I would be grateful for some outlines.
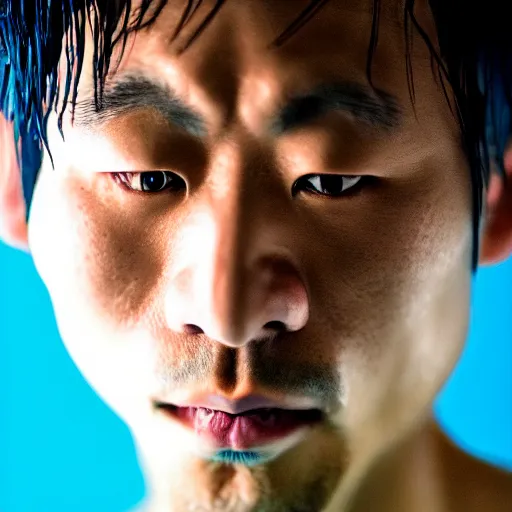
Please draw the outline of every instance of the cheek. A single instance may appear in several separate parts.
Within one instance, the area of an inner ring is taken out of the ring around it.
[[[78,315],[88,312],[93,317],[114,325],[126,327],[137,323],[147,308],[161,271],[155,258],[150,258],[158,253],[152,246],[152,241],[147,229],[125,215],[121,215],[114,202],[110,204],[101,199],[101,191],[92,190],[78,178],[58,176],[58,171],[45,170],[41,176],[36,189],[29,228],[30,245],[36,266],[54,301],[61,309],[68,309]],[[101,184],[106,176],[96,181]]]
[[[338,304],[336,324],[343,340],[343,350],[340,357],[342,374],[346,384],[347,400],[344,421],[357,430],[373,424],[378,429],[404,424],[429,405],[453,368],[462,351],[467,334],[469,313],[472,239],[470,194],[464,190],[463,182],[451,178],[415,192],[410,189],[401,194],[391,193],[383,202],[367,205],[357,220],[358,229],[336,238],[331,230],[320,235],[325,240],[331,240],[328,253],[341,255],[336,263],[337,269],[345,269],[330,292],[318,288],[318,296],[330,296],[329,303]],[[320,252],[314,258],[323,258]]]
[[[154,388],[152,378],[157,348],[140,320],[148,310],[158,279],[158,265],[148,259],[151,252],[151,243],[144,235],[144,230],[137,231],[129,222],[115,214],[110,206],[97,199],[93,200],[89,191],[76,180],[59,176],[58,171],[46,170],[41,173],[34,196],[29,232],[30,247],[36,267],[49,292],[53,305],[60,335],[73,359],[88,382],[122,417],[131,417],[134,410],[140,412],[147,408],[149,394]]]
[[[369,357],[373,349],[388,350],[393,331],[406,328],[425,316],[438,314],[436,306],[442,299],[443,294],[451,294],[454,287],[460,287],[459,293],[464,299],[470,277],[472,240],[470,194],[462,189],[461,183],[452,178],[443,181],[435,180],[416,186],[385,185],[363,195],[343,212],[335,206],[332,213],[319,212],[318,217],[310,217],[305,228],[308,234],[308,281],[312,289],[313,302],[317,307],[317,314],[326,319],[333,332],[341,333],[345,338],[372,341],[363,343]]]

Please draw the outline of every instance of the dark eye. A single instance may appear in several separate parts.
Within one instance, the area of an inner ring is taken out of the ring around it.
[[[172,188],[180,188],[183,184],[183,180],[176,175],[168,171],[137,172],[113,173],[113,177],[117,182],[121,182],[122,185],[131,190],[150,193],[157,193]]]
[[[322,175],[311,175],[302,177],[295,182],[292,189],[293,195],[295,195],[299,192],[298,187],[307,192],[315,194],[335,197],[349,194],[346,193],[353,193],[364,185],[366,176],[348,176],[324,174]]]

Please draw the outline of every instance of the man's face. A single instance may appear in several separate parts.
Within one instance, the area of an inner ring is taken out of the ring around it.
[[[471,277],[471,196],[469,168],[460,146],[459,129],[431,67],[430,54],[418,35],[413,36],[411,57],[416,103],[412,104],[407,79],[402,7],[391,0],[383,4],[371,77],[379,94],[371,91],[365,74],[372,18],[369,6],[356,0],[330,2],[280,48],[268,47],[309,2],[230,0],[187,51],[178,52],[215,3],[206,1],[178,39],[171,39],[186,2],[171,2],[151,27],[130,40],[120,68],[110,80],[125,84],[114,90],[117,110],[95,115],[89,105],[93,81],[91,38],[80,83],[76,123],[64,117],[65,142],[59,137],[55,114],[50,119],[50,143],[56,171],[46,155],[35,192],[29,226],[31,253],[52,298],[62,339],[86,379],[131,427],[154,488],[167,489],[176,511],[193,504],[200,510],[250,510],[257,504],[269,510],[293,510],[296,503],[310,504],[309,510],[319,510],[349,468],[380,450],[424,414],[459,357],[467,332]],[[270,419],[240,417],[226,427],[227,416],[207,409],[236,413],[251,407],[271,406],[262,397],[285,409],[318,409],[322,417],[298,428],[296,413],[280,412]],[[257,463],[234,466],[214,460],[222,452],[250,451]],[[415,13],[426,31],[436,34],[422,2]],[[157,404],[180,405],[172,411]],[[189,425],[182,417],[197,415]]]

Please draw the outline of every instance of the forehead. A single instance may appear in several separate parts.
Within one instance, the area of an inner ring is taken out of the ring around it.
[[[186,0],[179,0],[165,4],[156,21],[145,33],[149,40],[157,39],[171,47],[171,51],[180,51],[186,43],[187,37],[206,24],[210,26],[207,30],[212,31],[211,25],[223,29],[223,39],[240,38],[247,42],[257,38],[257,46],[267,47],[276,40],[285,41],[280,36],[289,36],[294,32],[300,33],[302,37],[287,37],[287,44],[298,45],[303,44],[317,48],[331,44],[339,45],[345,40],[356,42],[353,37],[360,35],[368,44],[372,25],[374,21],[388,32],[404,37],[404,22],[406,10],[413,12],[416,19],[429,36],[434,36],[432,20],[427,0],[310,0],[204,0],[197,2]],[[181,37],[175,42],[176,29],[180,29]],[[158,7],[160,0],[153,0],[151,6]],[[139,9],[135,8],[131,14],[137,14]]]
[[[131,35],[118,68],[112,65],[106,82],[134,72],[167,85],[188,105],[220,130],[233,121],[240,122],[253,133],[263,133],[263,123],[274,115],[278,108],[292,98],[313,90],[319,85],[339,81],[368,86],[369,45],[375,21],[378,25],[378,43],[371,62],[372,86],[398,99],[398,106],[412,123],[403,124],[403,133],[418,128],[411,124],[423,115],[427,121],[423,128],[423,135],[439,133],[457,135],[458,130],[447,108],[444,94],[434,79],[430,50],[415,30],[411,30],[410,47],[406,46],[404,6],[402,0],[329,0],[325,2],[306,0],[283,1],[267,0],[204,0],[191,9],[192,2],[180,0],[168,3],[150,26]],[[435,28],[425,1],[414,2],[414,17],[436,47]],[[79,88],[79,97],[90,98],[94,87],[92,67],[86,64]],[[415,113],[412,108],[405,55],[410,55],[416,96]],[[89,33],[86,61],[92,63],[94,48],[93,39]],[[116,62],[123,45],[118,45],[111,61]],[[204,28],[189,47],[191,37]],[[181,24],[184,14],[189,16],[187,23]],[[297,32],[289,33],[290,27]]]
[[[178,69],[181,75],[193,75],[204,82],[208,75],[223,75],[224,84],[243,76],[249,82],[260,79],[272,82],[272,74],[280,83],[296,79],[297,71],[300,67],[301,82],[307,87],[335,71],[349,79],[366,80],[366,72],[372,28],[378,27],[379,36],[377,50],[373,55],[372,70],[383,76],[382,69],[388,68],[388,75],[398,70],[405,77],[406,38],[404,22],[405,16],[403,0],[296,0],[292,1],[258,0],[206,0],[196,3],[185,0],[180,0],[166,4],[150,28],[136,33],[123,56],[120,72],[127,67],[144,69],[146,73],[165,75],[172,81]],[[425,0],[417,0],[414,4],[414,15],[436,48],[434,25]],[[410,51],[414,61],[430,66],[430,51],[422,40],[417,44],[418,32],[412,30]],[[201,32],[189,47],[191,37]],[[122,49],[120,44],[116,49],[118,54]],[[135,14],[139,11],[135,7],[131,13]],[[160,5],[154,0],[153,6]]]
[[[422,17],[429,16],[430,9],[428,0],[177,0],[170,2],[166,0],[131,0],[131,13],[133,17],[139,13],[144,4],[150,4],[145,15],[148,20],[158,10],[162,7],[159,17],[164,18],[168,16],[166,23],[173,19],[190,18],[201,12],[205,14],[221,13],[225,14],[232,9],[239,11],[245,7],[246,12],[259,13],[269,18],[273,18],[276,23],[281,22],[288,25],[298,18],[306,19],[322,17],[322,13],[326,13],[327,17],[336,22],[340,22],[350,14],[364,13],[369,14],[377,12],[389,21],[401,26],[405,9],[414,10],[416,16]],[[245,19],[246,24],[250,25],[255,19]],[[279,26],[275,24],[274,29],[279,30]]]

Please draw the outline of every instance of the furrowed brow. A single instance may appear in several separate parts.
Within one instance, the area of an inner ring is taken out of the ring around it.
[[[104,91],[100,108],[96,108],[93,95],[76,103],[74,125],[80,128],[90,129],[99,128],[104,124],[126,113],[139,109],[153,109],[159,113],[172,125],[180,128],[195,136],[202,137],[206,135],[206,124],[202,116],[183,102],[171,88],[142,75],[131,74],[118,77],[109,82]]]

